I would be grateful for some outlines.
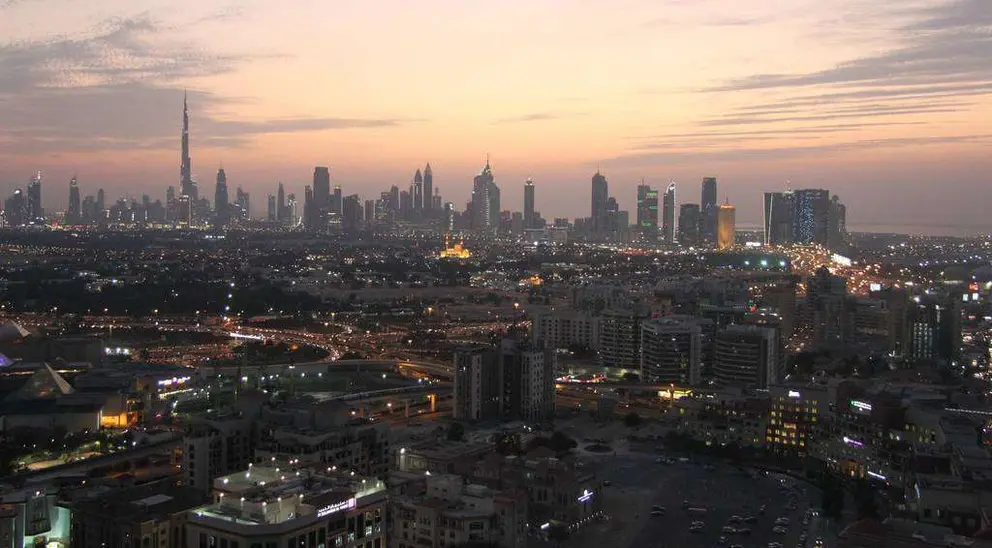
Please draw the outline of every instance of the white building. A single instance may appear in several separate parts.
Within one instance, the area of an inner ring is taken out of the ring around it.
[[[333,468],[319,469],[308,467],[299,468],[293,463],[273,461],[265,466],[250,466],[245,470],[217,478],[213,483],[213,503],[189,511],[186,529],[186,545],[237,548],[272,548],[295,547],[385,548],[387,497],[384,483],[374,478],[364,478],[351,472]]]

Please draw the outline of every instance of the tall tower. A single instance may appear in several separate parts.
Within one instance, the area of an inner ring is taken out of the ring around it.
[[[423,185],[424,209],[428,217],[432,215],[434,208],[434,194],[432,169],[429,163],[427,163],[423,173]]]
[[[530,229],[535,228],[535,188],[533,180],[529,178],[525,181],[524,194],[524,229]]]
[[[700,216],[700,236],[701,240],[706,242],[715,243],[717,238],[717,179],[714,177],[707,177],[702,180],[701,189]]]
[[[284,224],[287,216],[286,211],[286,197],[283,183],[278,183],[277,198],[277,220]]]
[[[414,214],[418,216],[421,214],[424,209],[424,198],[423,177],[419,168],[416,171],[412,187],[411,188],[411,194],[413,198],[413,204]]]
[[[227,226],[230,218],[229,207],[229,200],[226,173],[223,168],[218,170],[215,189],[215,225],[219,227]]]
[[[598,233],[606,230],[608,224],[607,219],[607,204],[609,195],[608,188],[608,183],[606,177],[597,170],[591,180],[591,220],[594,232]]]
[[[658,192],[642,182],[637,188],[637,202],[636,221],[638,229],[641,233],[644,239],[649,242],[656,242],[658,237]]]
[[[181,138],[181,157],[180,180],[180,194],[191,197],[195,199],[196,195],[195,183],[193,183],[190,153],[189,128],[189,122],[188,99],[187,95],[184,91],[183,112]]]
[[[663,201],[662,230],[663,237],[666,244],[674,244],[675,240],[675,214],[676,184],[672,181],[664,194]]]
[[[43,222],[44,212],[42,205],[42,175],[40,171],[32,178],[27,190],[27,215],[29,223]]]
[[[728,250],[734,246],[736,229],[735,223],[736,209],[734,206],[730,205],[729,201],[725,204],[718,207],[717,214],[717,239],[716,243],[719,250]]]
[[[82,219],[82,212],[79,187],[77,179],[74,175],[70,182],[69,189],[69,202],[66,218],[67,223],[74,224],[80,223]]]
[[[493,213],[492,209],[494,196],[492,196],[494,189],[498,192],[494,182],[494,177],[487,157],[487,162],[481,173],[474,178],[471,205],[471,227],[476,230],[486,230],[494,227],[493,218],[498,219],[498,197],[496,197],[497,210]]]

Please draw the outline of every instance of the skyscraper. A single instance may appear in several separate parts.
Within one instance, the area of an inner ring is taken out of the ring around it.
[[[736,229],[735,224],[736,208],[728,203],[719,206],[717,213],[717,248],[721,250],[726,250],[734,247]]]
[[[525,229],[535,228],[535,189],[533,180],[528,177],[524,187],[524,209],[523,216]]]
[[[6,226],[11,227],[17,227],[22,226],[27,223],[26,214],[26,201],[22,189],[17,188],[10,197],[5,200],[4,207],[4,211]]]
[[[75,176],[70,180],[69,191],[69,199],[66,217],[66,222],[70,224],[76,224],[82,222],[82,212],[80,194],[77,178]]]
[[[608,224],[608,214],[607,210],[609,195],[607,179],[597,170],[591,180],[591,214],[590,219],[592,223],[593,232],[598,234],[606,230]]]
[[[494,177],[487,157],[487,162],[481,173],[474,178],[471,202],[471,229],[476,230],[488,230],[497,226],[493,219],[498,220],[499,211],[497,198],[497,209],[492,211],[493,202],[491,192],[495,188]]]
[[[251,219],[250,200],[250,194],[246,192],[239,186],[236,192],[236,202],[239,208],[240,215],[243,220],[247,220]]]
[[[214,203],[215,226],[219,227],[223,227],[227,225],[230,219],[229,200],[226,174],[223,168],[218,170],[216,181]]]
[[[269,194],[267,198],[267,220],[274,223],[277,219],[277,200],[275,195]]]
[[[835,195],[831,198],[829,213],[828,245],[831,249],[838,250],[842,248],[847,242],[846,220],[846,206],[840,202],[839,197]]]
[[[281,223],[286,224],[287,219],[286,204],[286,199],[284,186],[282,182],[278,183],[277,196],[277,218]]]
[[[432,169],[428,161],[424,170],[423,177],[424,210],[429,218],[434,214],[434,193]]]
[[[330,181],[329,168],[321,166],[319,166],[314,169],[313,184],[314,202],[320,207],[328,207],[330,203]]]
[[[656,242],[658,238],[658,193],[649,186],[643,183],[637,186],[637,201],[636,222],[638,229],[645,240],[652,242]]]
[[[184,92],[182,125],[181,140],[181,156],[180,179],[180,195],[190,196],[193,202],[198,198],[197,193],[196,184],[193,180],[190,153],[189,116],[187,96]]]
[[[700,240],[710,243],[715,243],[717,238],[717,179],[714,177],[707,177],[702,179],[701,190],[700,215]]]
[[[27,200],[26,207],[27,219],[29,223],[40,224],[44,223],[44,211],[42,205],[42,176],[40,171],[32,178],[27,190]]]
[[[424,206],[423,178],[420,169],[418,168],[415,174],[413,183],[411,187],[411,194],[413,198],[413,205],[414,213],[417,217],[423,212]]]
[[[816,244],[827,245],[829,225],[830,199],[829,191],[821,189],[803,189],[794,191],[794,242],[800,244]]]
[[[794,242],[794,195],[792,191],[782,191],[778,192],[764,192],[764,245],[787,245]]]
[[[334,191],[331,202],[331,207],[330,212],[339,215],[343,215],[343,196],[342,189],[341,185],[334,185]]]
[[[673,182],[668,186],[663,199],[663,210],[662,233],[665,243],[670,245],[675,243],[675,200],[676,184]]]
[[[696,246],[699,242],[700,214],[700,205],[692,203],[687,203],[680,206],[678,236],[678,241],[685,246]]]

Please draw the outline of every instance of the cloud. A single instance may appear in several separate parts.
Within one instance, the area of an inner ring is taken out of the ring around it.
[[[987,0],[950,0],[938,6],[902,8],[893,15],[917,19],[901,26],[902,45],[884,53],[852,60],[824,70],[795,74],[761,74],[735,80],[713,88],[712,91],[733,91],[816,86],[895,86],[957,84],[992,81],[992,64],[988,60],[988,52],[992,50],[992,3]]]
[[[803,116],[786,116],[768,117],[744,115],[740,116],[731,116],[702,121],[697,126],[710,127],[748,125],[773,124],[788,122],[813,122],[852,119],[864,119],[882,117],[903,116],[929,114],[946,114],[959,112],[971,103],[955,103],[947,105],[910,105],[901,107],[840,110],[823,114]]]
[[[95,85],[142,83],[162,84],[204,76],[229,72],[245,61],[262,58],[255,55],[210,53],[188,44],[171,43],[162,36],[168,28],[159,25],[146,13],[126,18],[114,18],[106,20],[90,31],[77,36],[60,36],[44,41],[10,43],[0,46],[0,93],[23,93],[34,88],[90,86]]]
[[[923,122],[877,122],[873,123],[855,123],[837,124],[792,128],[775,128],[755,130],[717,131],[700,131],[658,135],[647,137],[640,137],[636,139],[674,139],[708,137],[723,138],[735,138],[751,136],[762,136],[766,135],[787,137],[799,134],[822,134],[844,132],[858,130],[869,127],[908,126],[925,124]]]
[[[733,147],[720,149],[711,149],[687,148],[683,150],[662,150],[658,152],[643,152],[618,156],[600,161],[604,165],[621,168],[652,166],[676,161],[699,160],[710,162],[759,160],[764,161],[771,159],[779,160],[800,157],[823,157],[833,154],[864,150],[966,143],[971,144],[992,144],[992,134],[910,138],[893,138],[847,141],[820,145],[756,148]]]
[[[493,124],[507,124],[524,123],[559,119],[563,117],[563,115],[546,112],[539,113],[533,113],[520,116],[504,118],[495,121]]]
[[[18,137],[5,148],[18,152],[31,153],[47,150],[159,149],[176,147],[179,138],[177,129],[181,113],[183,92],[178,89],[135,83],[66,89],[62,88],[44,88],[27,95],[0,97],[0,127],[5,127],[5,133]],[[212,114],[233,101],[207,92],[190,89],[191,131],[194,144],[201,147],[241,146],[255,136],[268,134],[370,128],[386,128],[417,122],[411,119],[326,117],[265,120],[229,120]]]
[[[75,151],[171,148],[178,145],[177,129],[183,97],[178,84],[194,78],[234,71],[241,63],[259,56],[209,53],[189,44],[175,44],[159,39],[169,31],[146,13],[124,18],[107,19],[81,36],[63,36],[44,41],[0,45],[0,129],[18,138],[4,147],[6,152],[33,153],[48,151]],[[271,120],[226,120],[215,115],[231,103],[247,101],[242,98],[220,97],[210,93],[192,90],[189,97],[193,115],[194,141],[201,146],[240,146],[256,135],[329,130],[393,127],[413,120],[348,117],[295,118]],[[239,15],[238,8],[229,8],[207,16],[204,20],[221,20]]]

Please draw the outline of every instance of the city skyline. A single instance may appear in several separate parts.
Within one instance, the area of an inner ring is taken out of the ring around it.
[[[990,140],[977,121],[989,118],[992,64],[983,54],[992,41],[980,28],[992,22],[992,6],[979,0],[918,1],[890,9],[859,0],[833,0],[779,10],[774,3],[755,0],[731,13],[715,13],[715,3],[628,3],[613,11],[607,3],[527,5],[510,2],[495,11],[438,0],[430,6],[443,22],[402,52],[395,45],[433,11],[387,2],[396,18],[375,19],[375,10],[359,4],[316,5],[298,15],[280,12],[274,4],[260,0],[234,8],[211,1],[171,14],[163,1],[144,4],[140,10],[109,0],[82,9],[59,0],[0,2],[0,30],[12,39],[0,51],[0,139],[0,188],[8,195],[42,170],[46,209],[65,209],[70,179],[76,175],[83,195],[104,187],[111,202],[124,193],[162,198],[168,185],[176,185],[178,109],[188,86],[195,176],[206,195],[218,168],[225,166],[231,185],[263,197],[281,182],[300,196],[316,165],[330,165],[332,182],[368,199],[394,184],[405,185],[414,169],[430,160],[445,198],[463,208],[487,151],[505,209],[523,210],[524,182],[532,175],[538,190],[536,207],[545,218],[582,216],[588,209],[588,179],[600,165],[622,209],[634,212],[639,181],[661,188],[674,178],[680,204],[698,202],[698,181],[711,174],[721,180],[717,204],[729,197],[743,226],[761,225],[763,192],[792,188],[828,188],[851,205],[851,229],[903,224],[906,231],[940,232],[941,224],[955,224],[967,232],[987,231],[989,156],[981,148]],[[508,49],[472,43],[459,24],[484,17]],[[700,46],[675,58],[660,55],[668,42],[690,39]],[[357,53],[315,73],[318,58],[341,51]],[[266,25],[256,45],[227,39]],[[293,35],[321,30],[327,41],[303,44]],[[356,33],[370,27],[395,36],[380,42]],[[580,42],[592,20],[603,30],[597,39]],[[920,201],[921,192],[936,185],[947,190]],[[446,46],[455,38],[466,45],[459,53]],[[407,86],[385,86],[395,78]],[[768,31],[792,26],[780,35]]]

